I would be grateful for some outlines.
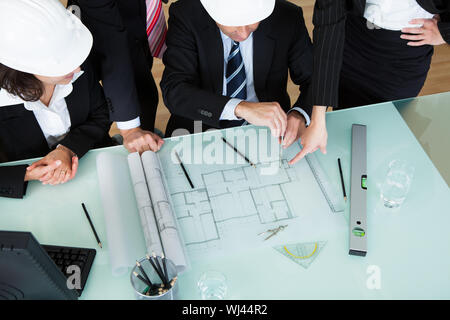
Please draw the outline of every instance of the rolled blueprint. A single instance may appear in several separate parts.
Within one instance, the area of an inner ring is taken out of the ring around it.
[[[104,212],[107,235],[107,246],[113,275],[118,276],[125,274],[135,263],[136,259],[145,256],[146,250],[143,234],[135,198],[132,192],[132,186],[127,162],[125,156],[108,153],[102,153],[97,156],[97,167],[99,186]]]
[[[150,195],[162,245],[166,256],[174,262],[179,272],[183,271],[186,266],[186,259],[180,235],[176,224],[173,210],[171,205],[170,196],[167,190],[159,159],[156,153],[149,151],[143,153],[141,157],[147,183],[149,187]]]
[[[163,251],[158,228],[156,222],[152,203],[144,171],[139,153],[136,152],[129,155],[128,158],[129,169],[134,188],[135,195],[145,239],[147,249],[150,254],[154,252],[159,255]]]

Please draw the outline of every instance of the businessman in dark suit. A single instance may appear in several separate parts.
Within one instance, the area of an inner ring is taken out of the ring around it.
[[[78,5],[81,10],[81,19],[91,32],[94,38],[93,54],[98,76],[102,81],[112,121],[116,121],[124,140],[124,145],[130,152],[151,150],[158,151],[164,141],[153,132],[158,100],[158,92],[151,71],[153,60],[147,40],[146,27],[146,15],[147,9],[145,0],[74,0],[68,2],[68,5]]]
[[[164,102],[172,114],[166,129],[166,136],[170,136],[176,129],[183,129],[185,133],[194,132],[194,121],[202,121],[202,131],[211,128],[222,128],[250,123],[269,127],[274,136],[284,136],[285,148],[295,141],[309,122],[309,115],[311,107],[308,97],[308,88],[312,71],[312,61],[311,42],[305,26],[301,8],[285,1],[265,0],[242,1],[236,0],[225,1],[211,0],[180,0],[170,6],[168,35],[166,40],[167,50],[163,59],[165,67],[161,83]],[[287,92],[288,71],[294,83],[300,86],[301,94],[292,105]]]

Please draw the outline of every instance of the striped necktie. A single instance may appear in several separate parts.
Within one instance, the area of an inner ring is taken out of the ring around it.
[[[233,41],[233,45],[227,60],[226,76],[227,88],[227,96],[232,98],[236,98],[244,100],[247,98],[246,77],[245,68],[240,49],[238,42]]]
[[[247,96],[246,79],[245,67],[238,42],[233,41],[233,44],[229,55],[227,59],[226,74],[226,96],[239,99],[246,100]],[[220,120],[220,125],[222,128],[226,128],[244,125],[248,122],[244,120]]]
[[[159,58],[163,58],[162,57],[166,48],[165,40],[167,31],[167,27],[161,0],[146,0],[147,15],[146,22],[146,29],[149,46],[152,56]]]

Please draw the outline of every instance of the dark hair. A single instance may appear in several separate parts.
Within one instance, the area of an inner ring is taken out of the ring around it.
[[[11,94],[19,97],[25,101],[38,101],[44,92],[44,88],[42,82],[36,78],[33,74],[31,74],[13,69],[6,66],[0,63],[0,88],[4,89]]]

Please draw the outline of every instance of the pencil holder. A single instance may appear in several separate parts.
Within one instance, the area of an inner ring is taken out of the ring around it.
[[[165,258],[150,256],[138,260],[131,272],[130,278],[132,287],[134,291],[137,300],[178,300],[178,285],[176,265],[170,260]]]

